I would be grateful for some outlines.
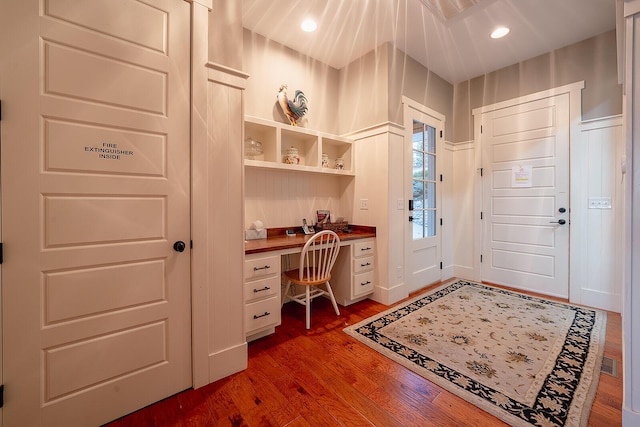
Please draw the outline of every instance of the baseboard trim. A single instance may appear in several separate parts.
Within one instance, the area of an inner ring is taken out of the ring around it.
[[[463,266],[459,265],[453,265],[454,274],[454,278],[455,277],[468,280],[479,281],[479,278],[477,277],[475,269],[472,267]]]
[[[452,278],[457,276],[455,273],[455,267],[454,265],[450,265],[444,267],[441,274],[441,281],[446,281]]]
[[[580,294],[580,301],[576,302],[577,303],[604,310],[612,311],[617,313],[621,313],[622,299],[621,295],[610,294],[603,292],[585,289],[581,289]]]
[[[623,407],[622,414],[622,423],[623,427],[625,427],[640,426],[640,413],[631,411],[631,410],[624,408]]]
[[[216,353],[209,355],[209,381],[213,382],[246,369],[248,362],[248,350],[247,343],[245,342],[239,345],[225,349]]]
[[[404,283],[395,285],[391,288],[376,287],[373,296],[370,298],[375,301],[386,305],[390,305],[407,297],[408,295],[406,287]]]

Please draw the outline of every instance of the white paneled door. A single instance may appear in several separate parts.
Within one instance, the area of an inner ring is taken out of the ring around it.
[[[26,0],[3,3],[0,29],[3,46],[0,68],[3,110],[2,131],[2,234],[6,256],[2,269],[3,374],[6,393],[2,417],[5,426],[96,426],[192,386],[190,310],[190,147],[189,124],[190,3],[178,0]]]
[[[516,287],[522,289],[562,297],[568,297],[569,217],[569,94],[562,94],[482,113],[481,119],[482,131],[481,135],[483,176],[482,247],[482,280]]]

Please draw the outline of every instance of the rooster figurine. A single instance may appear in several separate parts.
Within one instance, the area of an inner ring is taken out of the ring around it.
[[[308,109],[307,104],[307,100],[303,92],[299,90],[296,90],[294,100],[292,101],[287,98],[287,85],[282,85],[280,88],[277,96],[278,102],[283,111],[287,116],[292,126],[297,126],[297,122],[305,115]]]

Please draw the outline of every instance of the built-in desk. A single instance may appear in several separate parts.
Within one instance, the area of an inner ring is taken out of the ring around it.
[[[281,292],[282,282],[281,278],[283,269],[289,265],[289,254],[299,254],[310,236],[304,235],[298,228],[295,236],[286,236],[286,228],[268,230],[267,239],[245,241],[245,250],[244,292],[245,298],[245,333],[248,341],[273,333],[280,322]],[[347,305],[365,298],[373,292],[374,284],[375,227],[359,226],[352,225],[350,233],[338,232],[341,241],[339,254],[332,272],[331,285],[338,304]],[[297,259],[292,262],[297,263]]]

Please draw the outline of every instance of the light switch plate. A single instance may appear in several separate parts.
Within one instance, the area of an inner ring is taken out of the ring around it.
[[[611,199],[610,197],[589,197],[588,200],[588,208],[591,209],[610,209],[612,208]]]
[[[360,210],[368,210],[368,199],[360,199]]]

